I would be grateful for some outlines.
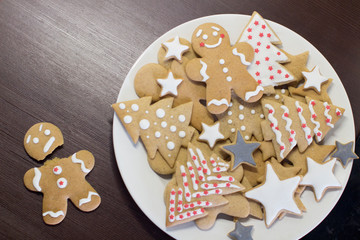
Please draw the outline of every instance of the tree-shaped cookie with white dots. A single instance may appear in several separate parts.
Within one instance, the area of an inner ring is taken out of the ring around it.
[[[191,138],[194,128],[188,126],[191,118],[192,108],[193,104],[191,102],[172,108],[174,98],[166,98],[151,105],[151,97],[145,97],[139,99],[116,103],[112,105],[112,106],[123,125],[132,139],[134,143],[137,143],[139,136],[140,136],[150,158],[154,158],[156,154],[157,150],[170,165],[173,165],[176,159],[181,146],[187,144]]]

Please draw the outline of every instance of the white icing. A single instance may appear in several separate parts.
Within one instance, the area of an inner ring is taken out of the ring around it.
[[[229,183],[221,183],[217,184],[216,182],[216,184],[210,183],[203,183],[202,185],[201,183],[201,188],[204,189],[211,189],[224,188],[228,187],[226,188],[237,188],[239,189],[240,187],[236,185]]]
[[[132,104],[132,106],[131,107],[134,112],[135,110],[135,112],[139,110],[139,108],[138,104]]]
[[[182,212],[183,210],[183,206],[182,202],[183,198],[183,194],[181,193],[183,193],[181,188],[178,188],[178,193],[177,191],[178,195],[178,212]]]
[[[87,198],[83,198],[79,200],[79,206],[80,206],[91,201],[91,197],[94,196],[99,196],[99,194],[95,192],[91,191],[89,191],[88,194]]]
[[[321,84],[327,81],[329,79],[327,78],[326,78],[320,74],[319,66],[317,66],[310,72],[302,72],[303,75],[306,79],[304,86],[304,89],[313,88],[314,88],[319,92],[321,92]]]
[[[234,180],[234,177],[230,176],[223,176],[219,174],[220,175],[214,176],[208,176],[207,179],[209,181],[221,181],[230,182],[234,182],[235,178]]]
[[[44,153],[47,153],[54,142],[55,141],[55,137],[53,135],[47,142],[44,147],[43,150]]]
[[[245,140],[249,140],[250,138],[250,137],[246,135],[245,138]]]
[[[241,131],[245,131],[246,129],[246,127],[244,125],[240,127]]]
[[[227,73],[228,72],[228,68],[226,67],[224,67],[223,70],[224,73]]]
[[[256,90],[252,91],[250,91],[246,92],[245,97],[246,102],[248,100],[252,97],[257,95],[257,93],[258,95],[260,91],[264,91],[264,88],[262,86],[258,85],[256,88]]]
[[[235,128],[231,128],[231,132],[234,133],[235,132]]]
[[[169,150],[173,150],[175,147],[175,146],[174,142],[170,141],[167,143],[167,147]]]
[[[321,199],[325,192],[329,188],[340,188],[342,187],[340,183],[336,178],[333,172],[334,166],[336,162],[335,158],[326,162],[321,164],[308,157],[307,156],[307,161],[308,171],[303,178],[300,185],[312,186],[317,201],[321,200]]]
[[[202,151],[198,148],[196,148],[196,150],[200,160],[202,166],[205,171],[202,171],[208,175],[212,174],[211,173],[211,171],[208,166],[204,156],[203,155]]]
[[[41,133],[43,125],[42,123],[39,127],[39,130]]]
[[[196,207],[208,207],[212,206],[212,203],[207,201],[194,201],[196,202],[189,203],[184,205],[184,209],[188,209]]]
[[[167,78],[163,79],[157,79],[158,84],[160,85],[162,89],[160,95],[160,96],[164,96],[168,94],[172,94],[173,96],[177,96],[178,94],[177,87],[181,84],[183,80],[181,79],[175,79],[172,72],[170,70]]]
[[[26,143],[29,143],[31,139],[31,135],[30,134],[27,138]]]
[[[176,36],[173,40],[173,41],[168,42],[164,42],[163,45],[166,46],[167,50],[165,57],[167,59],[171,58],[175,58],[180,61],[181,61],[182,55],[185,52],[189,50],[189,47],[186,45],[181,44],[180,41],[179,36]]]
[[[120,110],[121,108],[122,110],[126,108],[126,105],[124,103],[120,103],[119,106]]]
[[[326,123],[329,127],[334,128],[334,125],[330,122],[332,121],[332,117],[329,113],[330,109],[330,105],[326,102],[323,103],[323,104],[325,108],[324,113],[324,114],[326,118]]]
[[[192,197],[197,197],[197,198],[205,196],[213,195],[218,194],[220,194],[224,191],[221,189],[214,189],[207,191],[207,190],[199,192],[194,192],[192,195]]]
[[[216,141],[220,139],[224,139],[224,135],[220,133],[219,127],[220,125],[220,123],[218,122],[211,126],[207,125],[204,123],[202,123],[202,128],[203,130],[200,136],[199,135],[199,139],[207,141],[210,147],[213,148],[215,144]]]
[[[36,190],[40,192],[42,189],[39,184],[40,183],[41,175],[42,175],[40,170],[38,168],[34,168],[34,174],[36,175],[34,175],[32,183]]]
[[[178,215],[174,218],[179,221],[181,220],[184,220],[192,217],[196,215],[202,215],[204,214],[204,210],[205,209],[201,208],[200,209],[188,211]]]
[[[289,118],[289,110],[286,106],[282,105],[281,107],[284,111],[284,114],[282,115],[282,119],[286,121],[286,123],[285,130],[288,131],[290,137],[289,139],[290,145],[290,149],[292,149],[296,146],[297,142],[295,139],[296,134],[295,130],[291,129],[292,121],[293,120]],[[285,116],[286,115],[288,116]]]
[[[211,28],[217,31],[219,31],[221,30],[217,27],[213,26],[211,26]]]
[[[196,37],[199,37],[202,33],[202,29],[199,29],[197,33],[196,32]]]
[[[228,121],[228,124],[232,124],[232,120],[230,118]]]
[[[272,124],[271,128],[275,134],[277,143],[278,143],[281,148],[282,145],[283,149],[280,149],[280,157],[283,158],[284,158],[284,154],[286,147],[284,143],[282,142],[281,137],[282,139],[282,134],[280,130],[276,129],[278,126],[278,122],[276,118],[274,117],[275,111],[273,107],[269,104],[265,104],[264,106],[269,110],[268,118],[269,120]]]
[[[179,115],[178,120],[181,122],[185,122],[186,119],[184,115],[180,114],[182,115]]]
[[[281,93],[284,94],[285,94],[285,89],[281,89]]]
[[[44,132],[45,135],[47,136],[51,134],[51,131],[48,129],[47,128]]]
[[[222,42],[222,38],[220,37],[217,43],[213,44],[209,45],[211,44],[205,44],[204,46],[208,48],[215,48],[219,46]]]
[[[197,170],[198,176],[199,174],[199,178],[202,182],[203,181],[205,177],[203,172],[202,169],[203,169],[200,165],[198,160],[194,152],[193,153],[193,149],[190,148],[188,149],[191,156],[191,158],[192,158]]]
[[[127,114],[124,118],[124,123],[128,124],[132,122],[132,117],[128,115]]]
[[[305,128],[303,127],[302,128],[304,132],[305,136],[305,138],[307,141],[308,145],[310,145],[311,144],[313,139],[311,135],[311,129],[307,126],[306,121],[302,113],[303,110],[298,101],[296,101],[295,103],[296,109],[297,107],[298,116],[301,122],[302,127],[304,125],[304,123],[306,127]],[[301,111],[298,111],[299,110]]]
[[[264,119],[263,118],[265,117],[264,114],[260,114],[260,118]]]
[[[176,128],[177,130],[176,126],[172,125],[171,127],[170,125],[170,131],[172,132],[176,132]]]
[[[71,158],[73,163],[78,163],[81,165],[81,169],[84,173],[88,173],[92,170],[86,168],[85,164],[83,160],[79,159],[76,157],[76,153],[75,152],[72,156],[72,158]]]
[[[227,76],[226,79],[229,83],[230,82],[232,81],[232,77],[231,76]]]
[[[140,128],[144,130],[148,129],[150,127],[150,123],[149,120],[145,119],[142,119],[139,123]]]
[[[252,65],[251,64],[251,62],[246,61],[245,55],[243,54],[238,52],[237,49],[238,48],[234,48],[232,51],[233,55],[238,56],[239,56],[242,64],[248,66]]]
[[[218,34],[218,32],[214,31],[212,34],[213,36],[217,36]]]
[[[43,213],[43,216],[49,215],[53,218],[56,218],[60,216],[60,215],[65,216],[64,212],[60,210],[60,211],[55,212],[51,211],[46,211],[48,212]]]
[[[208,35],[205,34],[201,37],[205,40],[209,39],[208,38]]]
[[[228,111],[228,115],[231,116],[232,115],[232,111]]]
[[[220,59],[219,62],[221,64],[225,64],[225,60],[224,59]]]
[[[196,190],[198,190],[198,186],[196,177],[195,176],[195,172],[193,167],[191,163],[189,162],[187,162],[187,166],[191,177],[193,189]]]
[[[244,115],[243,114],[239,114],[239,118],[240,120],[244,120]]]
[[[186,135],[185,131],[180,131],[179,133],[179,137],[182,138],[184,138]]]
[[[243,105],[239,105],[239,110],[243,110],[244,108],[244,106]]]
[[[221,106],[219,105],[226,104],[224,105],[229,106],[229,102],[224,98],[220,99],[222,100],[213,99],[209,102],[208,103],[207,105],[210,106],[212,104],[216,105],[217,106]]]
[[[161,136],[161,133],[158,131],[155,132],[155,137],[158,138],[162,137]]]
[[[186,174],[185,168],[182,164],[180,167],[180,172],[182,177],[184,189],[185,189],[185,195],[186,201],[190,202],[191,200],[191,195],[188,184]]]
[[[275,98],[277,101],[280,97],[277,93],[274,98]]]
[[[251,115],[252,113],[254,115],[256,112],[253,108],[251,111]]]
[[[316,103],[312,100],[310,101],[308,106],[311,113],[311,117],[310,119],[316,126],[313,130],[318,141],[321,141],[322,137],[322,133],[319,129],[321,125],[320,126],[320,122],[316,121],[314,117],[312,116],[314,115],[318,116],[317,115],[313,107],[312,103]]]
[[[53,169],[53,173],[56,175],[58,175],[62,173],[62,167],[60,166],[55,166]]]
[[[35,137],[33,139],[33,143],[37,144],[39,142],[39,138]]]
[[[270,163],[266,164],[266,177],[265,183],[245,193],[245,196],[260,202],[264,206],[265,212],[265,221],[267,226],[270,226],[274,220],[278,217],[281,212],[288,212],[296,214],[301,214],[301,210],[297,206],[293,198],[295,190],[298,188],[298,185],[301,180],[301,177],[297,176],[281,181],[274,171]]]
[[[166,117],[165,116],[165,112],[164,109],[160,108],[156,110],[156,116],[161,119],[162,118]]]
[[[57,186],[62,189],[63,187],[64,189],[67,185],[67,180],[64,178],[59,178],[57,181]]]
[[[202,66],[201,70],[200,71],[200,75],[204,78],[200,81],[206,82],[209,78],[209,77],[206,72],[207,68],[207,64],[201,60],[200,61],[200,62]]]

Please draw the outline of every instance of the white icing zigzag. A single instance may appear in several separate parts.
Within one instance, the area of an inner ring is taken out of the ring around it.
[[[40,192],[42,190],[39,184],[41,177],[42,174],[41,173],[39,169],[38,168],[34,168],[35,175],[33,179],[33,186],[34,186],[36,190]]]
[[[217,105],[215,106],[221,106],[219,105],[225,104],[226,106],[230,106],[229,105],[228,101],[224,98],[220,99],[222,100],[212,99],[208,104],[209,107],[211,104]]]
[[[59,210],[61,211],[54,212],[52,211],[48,211],[44,213],[43,212],[43,216],[49,215],[53,218],[56,218],[60,216],[60,215],[64,216],[65,215],[63,211]]]
[[[79,200],[79,206],[80,206],[91,201],[91,197],[94,195],[99,196],[96,192],[89,191],[88,196],[87,198],[83,198]]]
[[[72,161],[73,163],[77,163],[81,164],[81,169],[84,173],[88,173],[92,170],[86,168],[84,162],[76,157],[76,153],[75,152],[72,156]]]
[[[201,81],[206,82],[209,78],[209,77],[206,72],[207,68],[207,64],[200,60],[200,62],[202,66],[201,71],[200,69],[200,73],[203,78]]]
[[[252,91],[250,91],[246,92],[245,97],[246,102],[248,100],[252,97],[257,95],[260,91],[264,91],[264,88],[263,87],[259,85],[259,86],[256,87],[256,90]]]
[[[240,54],[237,50],[237,48],[234,48],[232,51],[233,55],[239,56],[242,64],[248,66],[251,64],[250,62],[246,61],[245,55],[241,53]]]

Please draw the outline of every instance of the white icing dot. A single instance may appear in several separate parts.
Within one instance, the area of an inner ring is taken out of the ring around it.
[[[175,132],[177,128],[175,127],[177,126],[172,125],[171,127],[170,125],[170,130],[171,132]]]
[[[217,36],[218,34],[217,30],[216,32],[215,30],[212,34],[213,36]]]
[[[224,64],[225,62],[225,60],[224,59],[220,59],[219,62],[220,64]]]
[[[245,131],[246,129],[246,127],[244,125],[240,127],[241,131]]]
[[[229,106],[232,107],[233,105],[233,103],[231,101]]]
[[[232,120],[230,118],[228,121],[228,124],[232,124]]]
[[[179,133],[179,137],[182,138],[184,138],[186,135],[185,131],[180,131]]]
[[[51,131],[48,129],[47,128],[44,132],[44,134],[48,136],[49,134],[50,136]]]
[[[124,103],[120,103],[119,106],[120,109],[125,109],[126,105]]]
[[[155,137],[157,138],[161,137],[161,133],[158,131],[155,132]]]
[[[231,131],[232,132],[234,133],[235,132],[235,128],[232,128]]]
[[[285,89],[281,89],[281,93],[284,94],[285,94]]]
[[[260,114],[260,118],[264,119],[262,118],[264,118],[264,114]]]
[[[171,154],[168,154],[168,157],[171,157]]]
[[[57,181],[57,186],[62,189],[63,187],[64,189],[67,185],[67,180],[64,178],[59,178]]]
[[[244,106],[243,105],[239,105],[239,110],[243,110],[244,108]]]
[[[228,111],[228,115],[231,116],[232,115],[232,111]]]
[[[144,130],[148,129],[150,126],[150,122],[146,119],[142,119],[139,123],[140,128]]]
[[[37,144],[39,142],[39,138],[35,137],[34,139],[33,137],[33,143]]]
[[[161,108],[160,108],[156,110],[156,116],[159,118],[163,118],[165,115],[165,111]]]
[[[149,135],[148,135],[145,137],[149,139]]]
[[[128,112],[129,112],[129,110],[125,111]]]
[[[133,111],[138,111],[139,109],[139,108],[138,104],[132,104],[131,108],[132,108]]]
[[[250,139],[249,136],[246,135],[245,138],[245,140],[249,140]]]
[[[173,118],[173,116],[172,114],[170,118]]]
[[[53,169],[53,173],[57,175],[61,174],[62,170],[63,169],[59,166],[55,166]]]
[[[127,124],[132,122],[132,117],[128,115],[127,114],[124,118],[124,122]]]
[[[244,115],[243,114],[239,114],[239,119],[242,120],[244,119]]]
[[[255,114],[255,110],[253,108],[251,111],[251,114]]]
[[[275,99],[279,99],[280,97],[277,93],[275,96]]]
[[[185,118],[186,119],[184,115],[179,115],[178,120],[181,122],[185,122]]]
[[[228,68],[224,67],[223,70],[224,73],[227,73],[228,72]]]
[[[174,142],[170,141],[167,143],[167,147],[169,150],[173,150],[175,147],[175,146]]]
[[[147,110],[144,112],[147,114],[150,112]]]
[[[167,125],[167,122],[163,121],[162,123],[161,121],[161,125],[164,129]]]
[[[232,77],[231,76],[227,76],[226,79],[229,83],[230,82],[232,81]]]
[[[205,34],[201,37],[205,40],[209,39],[208,38],[208,35]]]
[[[165,136],[165,139],[168,140],[168,136]]]
[[[157,122],[154,122],[154,125],[157,125]]]

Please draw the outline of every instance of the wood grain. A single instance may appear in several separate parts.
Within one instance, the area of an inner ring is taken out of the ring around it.
[[[233,13],[250,14],[255,9],[264,16],[293,30],[308,40],[322,52],[336,70],[346,89],[353,109],[357,136],[360,129],[360,102],[358,98],[360,69],[360,1],[297,1],[293,0],[285,1],[210,1],[198,0],[170,1],[162,0],[142,1],[138,0],[110,1],[83,0],[71,1],[42,0],[20,1],[0,0],[0,139],[0,238],[13,239],[73,239],[77,238],[84,239],[166,239],[170,238],[153,224],[141,211],[132,199],[125,186],[118,171],[112,146],[112,124],[113,112],[110,106],[116,99],[125,77],[131,67],[146,47],[165,32],[182,23],[196,18],[219,13]],[[51,227],[44,224],[41,217],[42,196],[26,190],[22,181],[23,175],[29,168],[42,165],[27,157],[22,145],[23,137],[28,128],[39,121],[49,121],[60,127],[65,137],[65,144],[52,155],[59,157],[66,157],[81,149],[88,149],[95,155],[96,166],[87,179],[102,196],[102,205],[93,213],[83,213],[70,204],[66,219],[59,226]]]

